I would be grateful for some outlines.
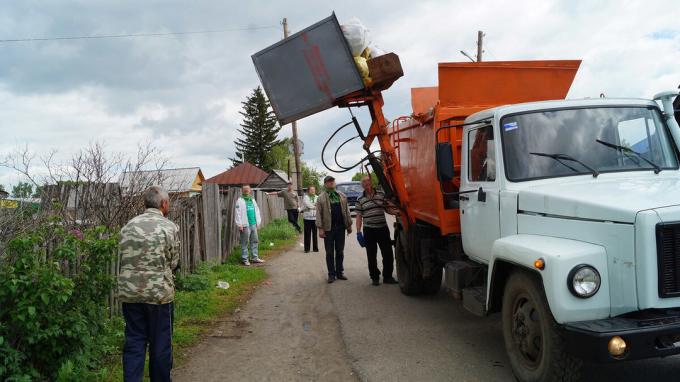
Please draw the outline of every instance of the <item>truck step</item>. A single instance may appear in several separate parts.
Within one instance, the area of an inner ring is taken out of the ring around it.
[[[474,262],[461,260],[457,260],[446,263],[445,268],[445,287],[448,292],[454,299],[459,300],[463,299],[463,289],[469,287],[484,285],[484,278],[485,268]]]
[[[471,287],[463,289],[463,307],[470,312],[477,316],[482,317],[486,316],[487,312],[486,307],[486,287]]]

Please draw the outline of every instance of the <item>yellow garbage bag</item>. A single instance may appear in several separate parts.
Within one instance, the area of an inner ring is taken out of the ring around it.
[[[362,56],[355,56],[354,59],[356,65],[358,69],[364,83],[364,85],[369,86],[371,82],[371,80],[367,62],[366,58]]]

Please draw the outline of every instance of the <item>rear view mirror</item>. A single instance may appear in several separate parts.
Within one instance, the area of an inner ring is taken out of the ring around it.
[[[450,142],[438,142],[436,149],[436,154],[437,176],[440,181],[451,181],[454,177],[454,169],[453,148]]]

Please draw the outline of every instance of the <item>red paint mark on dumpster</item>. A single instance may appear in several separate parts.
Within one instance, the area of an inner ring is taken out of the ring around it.
[[[307,34],[306,33],[302,35],[303,41],[309,45],[303,49],[303,51],[306,62],[311,72],[313,78],[318,89],[325,94],[330,102],[335,101],[330,88],[330,76],[320,53],[320,49],[318,45],[309,43]]]

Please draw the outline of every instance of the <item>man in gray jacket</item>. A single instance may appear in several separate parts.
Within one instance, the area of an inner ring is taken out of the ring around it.
[[[267,195],[275,195],[284,199],[284,207],[287,212],[288,221],[291,223],[298,233],[302,233],[302,230],[298,223],[299,214],[300,208],[299,198],[297,192],[293,188],[293,184],[289,181],[287,185],[287,189],[276,192],[267,193]]]
[[[352,231],[352,222],[346,196],[335,189],[335,179],[331,176],[326,176],[324,180],[324,190],[317,199],[316,204],[317,215],[316,218],[316,225],[319,230],[319,236],[324,239],[324,243],[326,254],[326,260],[328,271],[328,283],[333,283],[336,279],[341,280],[347,280],[344,274],[343,259],[344,261],[345,230],[348,236]]]

